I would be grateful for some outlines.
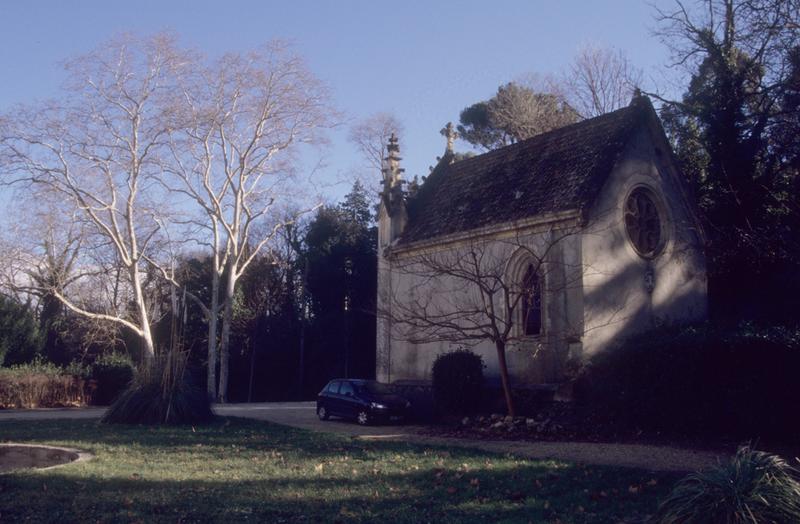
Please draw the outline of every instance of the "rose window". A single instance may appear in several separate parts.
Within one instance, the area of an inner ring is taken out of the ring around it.
[[[657,255],[661,245],[661,221],[657,206],[648,191],[642,188],[638,188],[631,193],[625,205],[624,216],[626,231],[635,249],[641,256],[649,258]]]

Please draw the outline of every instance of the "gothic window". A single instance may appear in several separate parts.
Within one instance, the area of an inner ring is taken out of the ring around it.
[[[657,255],[662,245],[661,220],[657,206],[649,191],[641,187],[634,190],[627,199],[624,210],[624,220],[627,233],[635,249],[642,257],[651,258]]]
[[[521,325],[523,329],[523,334],[527,336],[532,335],[537,335],[541,334],[542,320],[541,281],[539,275],[533,265],[529,264],[526,269],[522,282],[521,313]]]

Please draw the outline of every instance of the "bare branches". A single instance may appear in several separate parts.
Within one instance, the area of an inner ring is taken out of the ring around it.
[[[382,290],[397,289],[378,298],[382,305],[378,313],[387,323],[394,339],[416,344],[447,343],[474,345],[490,342],[496,349],[500,374],[509,414],[513,416],[514,410],[506,361],[506,349],[513,346],[531,352],[530,358],[536,357],[543,344],[531,342],[542,333],[529,327],[543,325],[541,303],[543,295],[554,296],[572,282],[568,273],[580,273],[580,269],[567,268],[558,252],[566,239],[576,234],[579,225],[571,223],[552,223],[547,230],[517,232],[511,237],[500,235],[469,239],[449,245],[390,254],[390,279],[403,285],[386,284]]]
[[[524,238],[518,235],[510,239],[480,240],[468,241],[453,247],[393,256],[393,271],[409,283],[409,292],[391,297],[390,304],[382,314],[389,317],[393,325],[399,329],[398,338],[414,343],[447,342],[475,343],[485,341],[506,346],[527,337],[523,330],[519,329],[519,309],[524,293],[524,284],[518,269],[514,267],[514,260],[525,259],[543,279],[550,268],[551,251],[559,248],[564,240],[575,234],[575,228],[563,226],[544,235]],[[552,280],[550,292],[556,284]]]
[[[173,177],[162,182],[163,187],[189,204],[196,214],[192,221],[208,231],[206,243],[212,250],[212,303],[205,308],[210,312],[209,333],[209,394],[214,395],[214,366],[217,356],[216,311],[223,310],[223,321],[219,352],[221,365],[219,396],[223,401],[226,395],[228,342],[232,319],[233,298],[237,282],[251,264],[273,240],[279,231],[297,218],[284,219],[282,198],[285,193],[296,192],[292,163],[294,151],[299,144],[320,141],[319,131],[332,125],[335,116],[329,105],[327,90],[306,68],[302,60],[281,43],[274,42],[256,51],[246,54],[228,54],[209,64],[198,64],[192,73],[181,77],[181,125],[170,131],[166,145],[169,155],[161,167]],[[221,289],[224,297],[222,306],[215,303]]]
[[[635,89],[642,85],[642,72],[632,64],[623,51],[589,46],[584,46],[577,54],[568,70],[563,77],[565,95],[572,107],[584,118],[591,118],[626,106],[630,101]]]
[[[50,290],[67,308],[88,318],[109,321],[125,326],[141,337],[146,357],[151,358],[154,351],[150,328],[150,313],[144,292],[141,266],[160,230],[159,218],[167,209],[159,199],[164,195],[154,189],[153,180],[160,176],[159,160],[168,131],[176,126],[174,115],[176,77],[187,64],[187,55],[178,51],[168,37],[158,36],[148,40],[120,38],[91,53],[68,62],[69,84],[61,103],[20,110],[6,117],[0,135],[0,163],[18,179],[27,184],[30,195],[48,195],[71,210],[74,216],[61,226],[68,227],[72,220],[78,220],[93,241],[80,247],[105,250],[94,255],[113,261],[122,269],[134,308],[130,311],[98,313],[79,306],[65,295],[67,286]]]
[[[396,116],[389,113],[378,113],[358,121],[350,128],[348,138],[357,148],[370,168],[379,172],[382,167],[383,161],[387,154],[386,147],[392,135],[402,139],[403,126]]]
[[[658,27],[655,33],[672,52],[673,65],[681,67],[693,74],[712,49],[717,48],[727,55],[737,50],[764,68],[763,76],[771,84],[786,74],[787,63],[785,51],[796,45],[800,18],[800,3],[796,0],[704,0],[697,2],[696,8],[691,8],[684,2],[676,0],[673,9],[655,8]]]

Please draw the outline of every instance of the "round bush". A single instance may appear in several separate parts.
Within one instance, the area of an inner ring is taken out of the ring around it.
[[[484,381],[483,368],[485,367],[481,357],[467,350],[460,349],[455,351],[442,354],[438,356],[434,363],[432,372],[434,399],[438,408],[445,413],[458,414],[470,413],[476,411],[479,405]]]
[[[127,388],[133,379],[134,375],[134,369],[132,361],[128,356],[116,353],[103,355],[96,360],[92,367],[92,377],[96,382],[96,389],[93,395],[93,403],[101,405],[109,405]]]

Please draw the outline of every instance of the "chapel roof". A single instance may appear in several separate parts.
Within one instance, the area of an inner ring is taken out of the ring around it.
[[[526,140],[476,156],[451,163],[446,154],[408,203],[408,223],[398,243],[405,244],[430,239],[440,236],[523,219],[546,213],[587,209],[601,189],[633,132],[654,110],[647,97],[638,96],[625,108],[532,137]]]

